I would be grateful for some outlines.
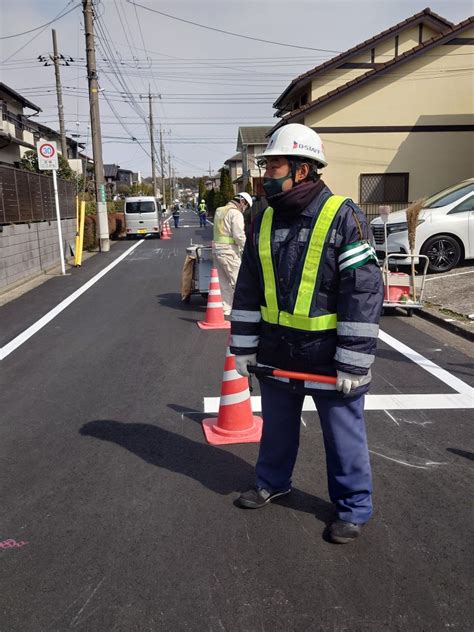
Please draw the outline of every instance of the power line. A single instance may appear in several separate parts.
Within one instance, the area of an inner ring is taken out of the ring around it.
[[[133,0],[127,0],[128,3],[149,11],[155,13],[162,15],[166,17],[198,27],[232,36],[265,43],[270,44],[300,49],[318,51],[318,52],[341,53],[342,51],[327,49],[315,48],[295,45],[268,40],[254,37],[232,32],[201,24],[162,12],[156,9],[153,9],[132,1]]]
[[[80,6],[80,4],[76,4],[76,5],[66,12],[61,15],[56,16],[56,17],[44,24],[34,28],[17,34],[0,37],[0,41],[1,40],[9,39],[22,36],[36,31],[45,28],[51,24],[57,21]],[[67,3],[70,4],[70,2]]]
[[[48,23],[37,33],[24,44],[19,48],[11,54],[6,59],[2,60],[2,64],[9,61],[17,54],[31,43],[35,39],[44,32],[49,24],[61,18],[65,15],[76,9],[80,4],[76,5],[68,11],[66,11],[67,7],[73,2],[73,0],[69,0],[65,6],[57,15],[53,20],[53,21]]]

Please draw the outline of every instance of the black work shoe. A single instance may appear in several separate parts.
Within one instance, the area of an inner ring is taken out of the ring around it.
[[[329,538],[331,542],[341,544],[347,543],[353,540],[359,536],[362,529],[362,525],[340,520],[336,520],[329,526]]]
[[[284,491],[279,491],[271,492],[263,488],[255,487],[241,494],[236,501],[239,506],[245,508],[254,509],[263,507],[277,498],[290,493],[291,488]]]

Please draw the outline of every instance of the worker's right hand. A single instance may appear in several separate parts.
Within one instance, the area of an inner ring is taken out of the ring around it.
[[[248,365],[256,365],[257,361],[257,357],[256,354],[252,354],[248,355],[236,355],[235,358],[236,370],[241,376],[245,377],[249,377]]]

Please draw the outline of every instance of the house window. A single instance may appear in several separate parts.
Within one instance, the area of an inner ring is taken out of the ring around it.
[[[375,48],[372,48],[371,51],[371,63],[374,63],[375,61]]]
[[[308,100],[308,94],[306,93],[304,94],[303,94],[300,101],[302,106],[307,104]]]
[[[360,194],[359,199],[361,204],[403,203],[408,202],[408,193],[409,173],[389,173],[387,174],[360,174]]]
[[[419,43],[420,45],[423,41],[423,25],[421,22],[419,25]]]
[[[399,35],[395,36],[395,57],[397,57],[399,53]]]

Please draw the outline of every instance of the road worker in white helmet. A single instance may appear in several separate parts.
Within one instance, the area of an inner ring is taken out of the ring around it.
[[[263,186],[270,206],[256,217],[245,246],[232,308],[230,352],[235,354],[236,371],[248,377],[250,366],[259,378],[263,419],[263,430],[256,467],[256,486],[241,494],[236,503],[246,509],[258,509],[291,491],[293,469],[297,457],[302,407],[305,395],[312,396],[318,412],[325,446],[329,497],[334,504],[336,517],[328,529],[328,540],[341,545],[357,538],[372,513],[372,484],[364,418],[364,396],[370,384],[383,298],[382,279],[366,218],[354,202],[345,196],[333,195],[318,173],[327,163],[321,139],[313,129],[301,124],[288,124],[275,131],[260,159],[265,167]],[[298,377],[309,374],[330,376],[330,383]],[[291,377],[275,376],[274,369],[290,372]]]
[[[217,268],[223,305],[224,315],[229,315],[231,311],[235,285],[241,262],[241,255],[245,245],[246,237],[244,227],[244,212],[252,206],[253,202],[252,198],[246,191],[235,195],[225,206],[217,208],[214,217],[214,230],[212,248],[215,268]]]

